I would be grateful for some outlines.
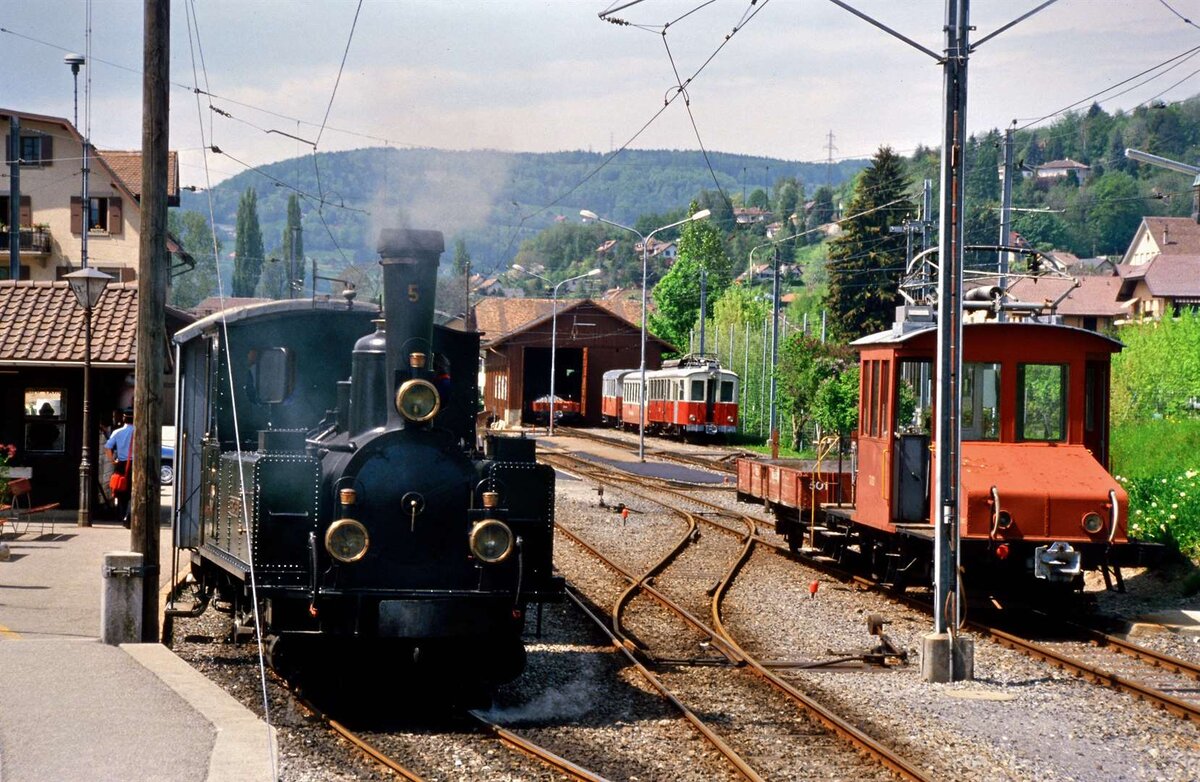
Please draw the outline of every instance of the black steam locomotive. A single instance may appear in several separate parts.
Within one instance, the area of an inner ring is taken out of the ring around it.
[[[175,335],[178,368],[175,547],[189,551],[193,575],[246,633],[258,627],[276,665],[305,667],[348,653],[356,663],[377,654],[390,665],[407,662],[448,672],[456,680],[493,684],[513,679],[524,667],[523,631],[527,605],[560,597],[562,580],[552,573],[554,471],[535,462],[533,440],[489,437],[481,450],[475,434],[479,334],[433,325],[437,269],[444,239],[438,231],[388,230],[380,237],[384,290],[383,318],[377,307],[353,301],[280,301],[228,310],[199,321]]]

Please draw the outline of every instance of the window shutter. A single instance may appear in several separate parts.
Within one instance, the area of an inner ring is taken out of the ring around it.
[[[83,216],[82,201],[81,197],[75,196],[70,198],[70,229],[73,234],[81,234],[83,229]]]
[[[110,197],[108,200],[108,233],[111,235],[118,235],[123,234],[122,207],[122,202],[120,198]]]
[[[48,134],[41,135],[41,166],[50,166],[53,162],[53,137]]]
[[[20,198],[19,207],[20,212],[19,223],[22,227],[32,227],[31,206],[31,196],[22,195]]]

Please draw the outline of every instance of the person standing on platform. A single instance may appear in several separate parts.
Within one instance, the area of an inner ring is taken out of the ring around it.
[[[123,488],[114,488],[113,493],[117,508],[117,513],[126,529],[130,526],[129,512],[130,508],[132,442],[134,431],[132,410],[128,408],[123,411],[123,425],[114,431],[105,444],[105,450],[113,466],[114,475],[125,476]]]

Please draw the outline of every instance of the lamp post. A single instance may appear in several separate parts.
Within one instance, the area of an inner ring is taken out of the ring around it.
[[[555,284],[545,277],[529,270],[519,264],[513,264],[511,268],[542,280],[548,284],[552,285],[552,334],[548,426],[547,436],[553,436],[556,368],[557,303],[558,290],[564,283],[598,275],[602,272],[599,268],[593,269],[586,273],[565,279]]]
[[[78,130],[78,74],[81,66],[85,63],[85,59],[83,55],[72,53],[68,53],[63,59],[65,64],[70,67],[74,80],[74,108],[73,123]]]
[[[640,463],[645,461],[644,437],[645,433],[646,362],[647,310],[647,276],[649,241],[658,232],[682,225],[688,222],[705,219],[712,213],[705,208],[684,219],[655,229],[645,235],[634,228],[603,218],[588,210],[580,210],[580,216],[587,220],[593,220],[632,232],[642,240],[642,280],[641,313],[639,406],[639,445],[638,454]]]
[[[85,345],[83,372],[82,447],[80,467],[79,506],[76,526],[91,527],[91,484],[92,480],[91,447],[92,436],[90,400],[91,346],[92,329],[91,324],[92,311],[102,297],[106,286],[113,277],[94,269],[86,267],[78,271],[65,275],[78,304],[84,309],[85,319],[84,329]]]

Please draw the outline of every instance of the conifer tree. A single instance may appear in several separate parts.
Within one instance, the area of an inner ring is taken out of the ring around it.
[[[911,203],[903,202],[843,222],[843,234],[832,242],[829,253],[829,286],[826,303],[835,327],[848,341],[887,328],[894,320],[894,308],[899,301],[898,286],[905,265],[905,239],[902,234],[889,232],[889,227],[915,215]],[[908,182],[903,160],[888,147],[882,147],[857,182],[843,219],[910,196]]]
[[[257,209],[257,196],[254,188],[248,188],[239,200],[236,226],[235,261],[232,284],[232,293],[234,297],[250,297],[254,296],[261,273],[265,253]]]

